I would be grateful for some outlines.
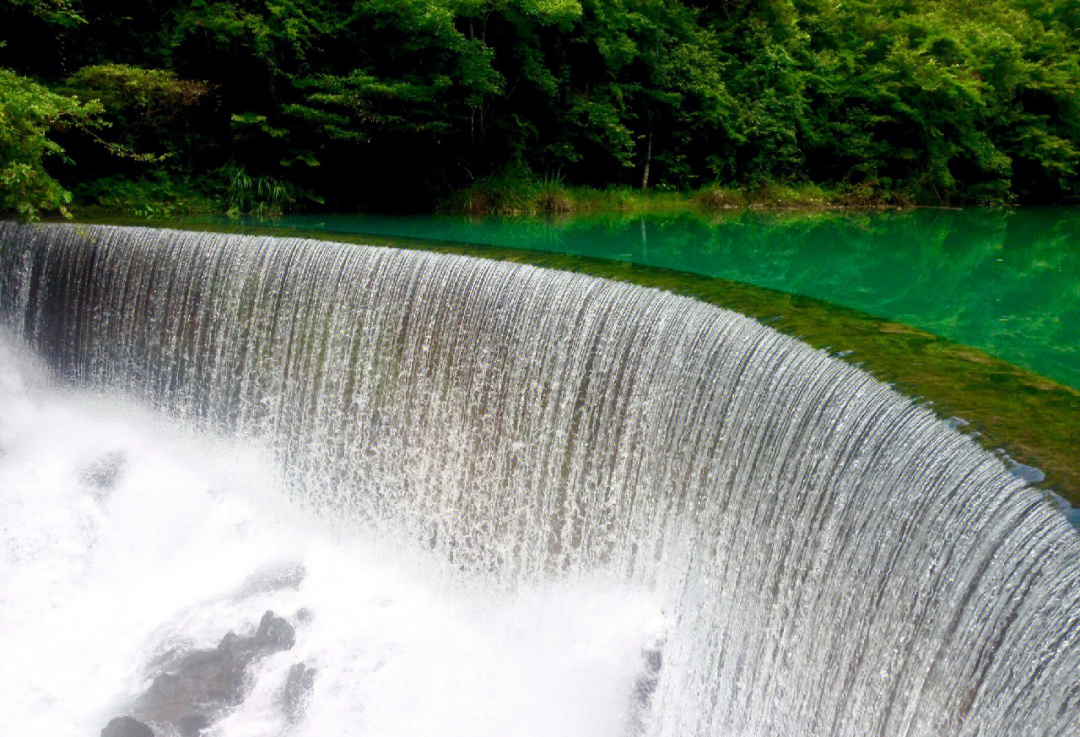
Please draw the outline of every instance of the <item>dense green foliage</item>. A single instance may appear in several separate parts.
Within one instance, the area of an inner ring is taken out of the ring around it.
[[[26,220],[35,220],[43,209],[64,212],[72,197],[45,169],[45,158],[65,159],[63,147],[46,135],[55,128],[72,125],[87,128],[96,124],[100,106],[95,103],[83,103],[76,98],[59,95],[6,69],[0,68],[0,212],[11,212]]]
[[[0,167],[32,166],[46,186],[36,194],[2,180],[3,208],[30,212],[62,204],[62,186],[112,207],[161,196],[197,209],[215,201],[236,212],[272,213],[307,203],[336,208],[425,209],[452,192],[470,190],[498,203],[526,185],[558,209],[564,184],[672,189],[818,186],[864,201],[951,203],[1075,201],[1080,192],[1080,5],[1070,0],[544,0],[0,0],[3,130],[36,130],[37,148],[13,154],[5,147]],[[53,113],[13,103],[33,83],[33,103]],[[77,165],[46,161],[62,147]],[[69,123],[95,115],[102,128]]]

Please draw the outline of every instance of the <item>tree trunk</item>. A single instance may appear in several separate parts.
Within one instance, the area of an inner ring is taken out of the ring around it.
[[[652,155],[653,139],[653,132],[651,128],[648,135],[646,155],[642,179],[641,190],[647,190]]]

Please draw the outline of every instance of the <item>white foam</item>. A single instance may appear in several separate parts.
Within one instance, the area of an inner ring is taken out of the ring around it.
[[[8,336],[0,336],[0,649],[0,710],[9,734],[93,735],[145,688],[156,670],[147,664],[170,647],[212,647],[228,629],[251,629],[267,608],[297,624],[297,645],[257,663],[245,702],[214,728],[220,735],[493,735],[622,735],[628,727],[643,647],[656,637],[660,623],[657,605],[648,593],[595,578],[556,582],[508,593],[452,576],[444,564],[394,544],[391,538],[330,526],[287,503],[273,459],[252,444],[201,435],[172,421],[143,412],[129,402],[55,388]],[[288,668],[301,661],[318,670],[303,721],[288,725],[279,704]],[[300,586],[240,596],[244,583],[253,573],[299,563],[307,572]],[[85,472],[109,453],[124,458],[113,488],[99,488]],[[304,606],[313,618],[303,625],[293,615]]]

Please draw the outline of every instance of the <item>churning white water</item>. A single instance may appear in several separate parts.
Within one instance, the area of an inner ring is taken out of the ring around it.
[[[157,658],[172,648],[214,647],[228,629],[251,629],[267,608],[289,617],[304,609],[295,647],[256,664],[247,699],[213,729],[216,735],[537,735],[623,736],[639,708],[635,688],[642,671],[642,650],[661,636],[662,617],[650,594],[598,576],[524,588],[508,595],[450,574],[436,559],[357,529],[325,523],[285,500],[276,463],[254,445],[203,434],[141,409],[131,401],[54,388],[37,362],[0,331],[0,662],[0,707],[6,735],[94,735],[143,688]],[[317,669],[301,720],[288,724],[280,697],[289,668],[298,662]],[[300,565],[304,576],[279,587],[273,579],[294,577]]]
[[[243,703],[213,728],[227,734],[645,734],[669,736],[1074,734],[1080,721],[1080,538],[1057,510],[966,437],[870,376],[740,315],[660,292],[514,264],[299,240],[105,227],[0,225],[0,319],[57,377],[37,393],[4,398],[3,517],[6,542],[3,638],[22,654],[3,666],[5,711],[91,730],[146,686],[162,647],[212,647],[226,628],[251,629],[267,608],[296,622],[296,645],[256,662]],[[302,722],[282,722],[281,693],[288,669],[302,660],[317,669]],[[642,696],[643,652],[660,641],[663,654],[659,681]],[[301,564],[302,581],[244,597],[253,573],[280,582]],[[123,457],[109,493],[98,481]]]

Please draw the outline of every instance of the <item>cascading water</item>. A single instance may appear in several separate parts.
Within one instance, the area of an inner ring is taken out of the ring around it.
[[[382,636],[316,628],[320,621],[361,619],[376,631],[396,628],[371,608],[334,608],[334,595],[305,582],[287,605],[315,605],[311,655],[321,668],[304,720],[291,726],[252,714],[280,682],[284,660],[263,666],[248,702],[214,728],[225,734],[327,733],[358,734],[516,734],[785,735],[1073,734],[1080,723],[1080,538],[1056,509],[963,435],[865,373],[740,315],[661,292],[533,267],[442,255],[287,239],[74,225],[0,226],[0,315],[9,330],[45,359],[60,381],[124,396],[108,400],[216,434],[215,449],[192,452],[192,464],[236,442],[262,460],[224,463],[231,468],[278,469],[256,491],[196,499],[198,539],[234,541],[207,520],[236,513],[250,495],[276,500],[257,550],[285,549],[340,599],[366,601],[397,575],[337,577],[317,571],[371,570],[360,540],[394,540],[415,552],[386,555],[394,566],[419,555],[444,583],[420,608],[468,629],[476,619],[493,639],[432,655],[459,660],[472,692],[444,692],[442,706],[415,707],[394,692],[408,682],[375,679],[381,655],[336,662],[330,645]],[[25,552],[80,526],[69,520],[47,534],[13,532],[40,484],[24,483],[5,496],[5,577],[29,590],[42,558]],[[501,676],[507,642],[520,644],[519,658],[588,695],[584,705],[538,679]],[[473,720],[395,721],[382,711],[485,714],[488,699],[532,705]],[[118,684],[79,714],[100,718],[140,677],[115,663],[104,670]],[[646,700],[635,687],[641,650],[663,639],[663,667]],[[332,565],[289,530],[329,525],[302,539],[335,539]],[[438,650],[447,633],[427,629],[423,637],[402,636],[420,652]],[[526,634],[522,612],[547,612],[545,636]],[[80,591],[120,594],[131,581],[120,576]],[[181,595],[157,593],[164,601],[146,623],[178,609]],[[41,635],[33,613],[24,613],[20,637]],[[275,557],[236,554],[238,570]],[[338,708],[355,694],[367,717]],[[386,650],[422,661],[398,640]],[[35,455],[0,455],[9,468]],[[563,616],[567,608],[592,612],[581,620]],[[24,394],[9,391],[6,404],[22,406]]]

